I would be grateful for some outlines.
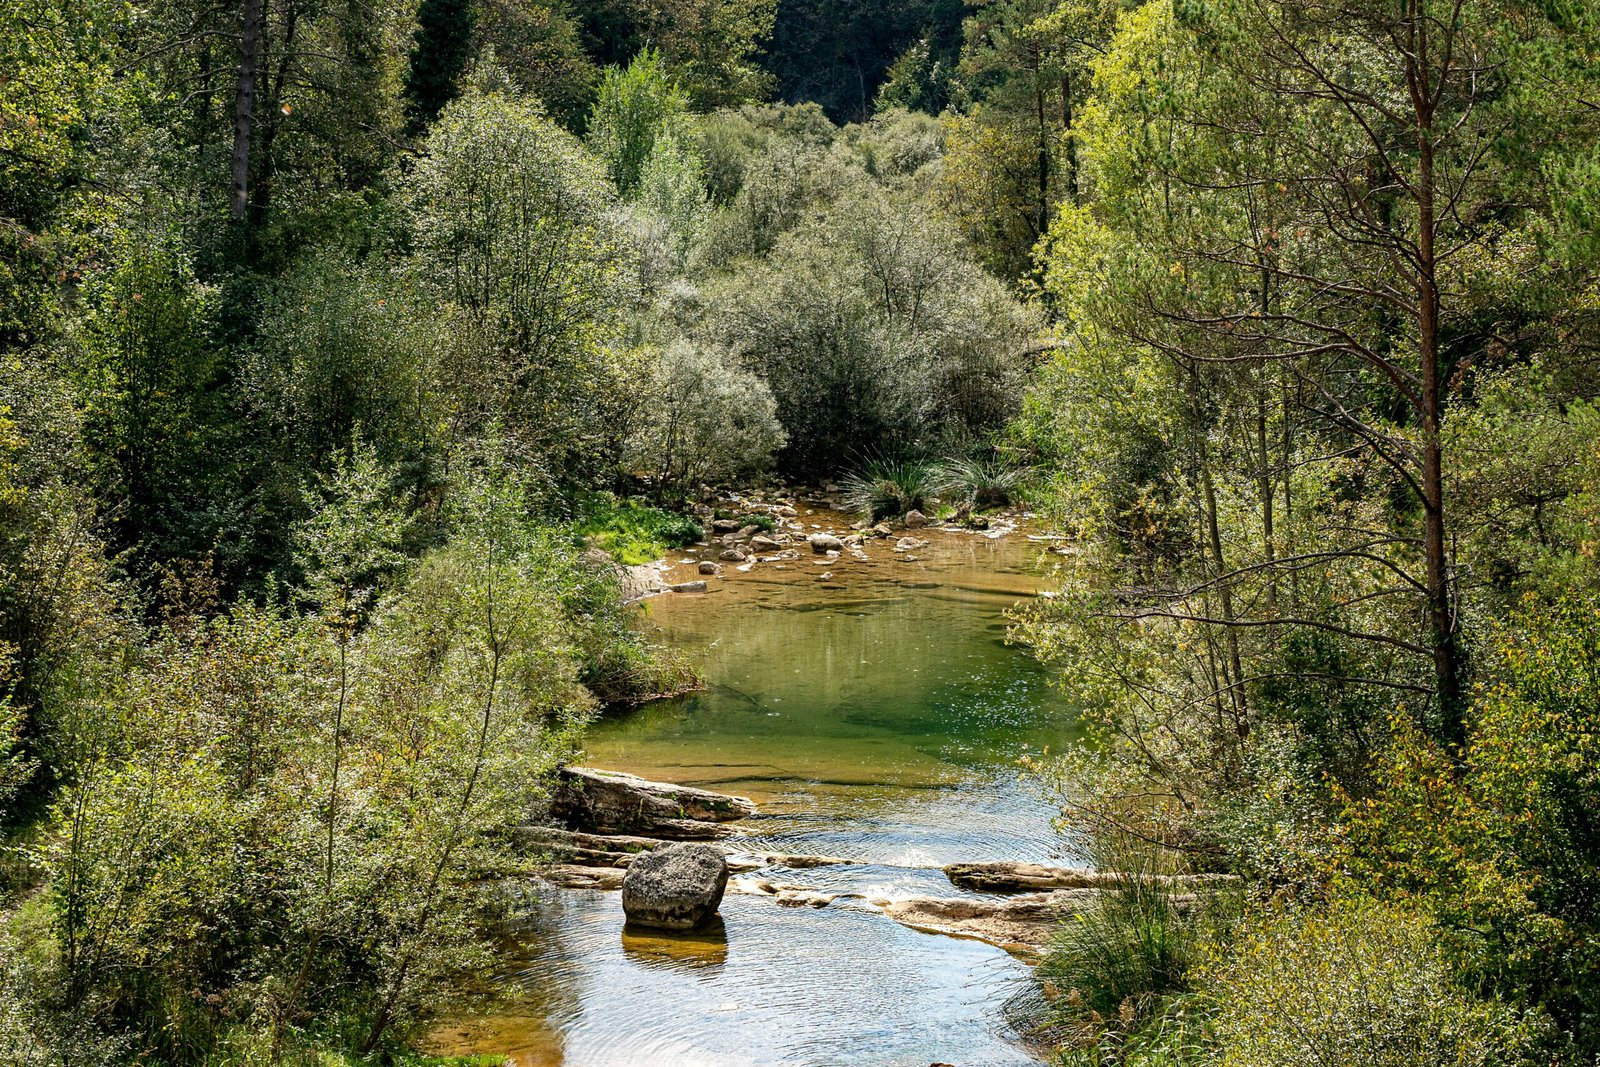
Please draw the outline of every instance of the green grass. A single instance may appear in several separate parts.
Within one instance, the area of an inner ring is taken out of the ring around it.
[[[755,526],[767,533],[771,533],[776,529],[777,521],[771,514],[762,513],[758,514],[746,514],[724,515],[719,512],[717,518],[732,518],[740,523],[741,527]]]
[[[703,528],[692,517],[631,501],[618,501],[606,495],[591,500],[585,513],[574,526],[574,535],[582,542],[605,551],[623,565],[639,565],[661,558],[671,549],[684,547],[703,539]]]

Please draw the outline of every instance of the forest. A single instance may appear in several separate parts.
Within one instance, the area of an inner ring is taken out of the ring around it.
[[[1042,590],[1005,614],[1006,641],[1046,669],[1077,740],[1018,757],[1098,868],[1127,874],[1056,930],[1005,1003],[1033,1058],[1076,1067],[1584,1067],[1600,1059],[1600,5],[1585,0],[9,0],[0,9],[0,1062],[19,1067],[483,1067],[586,1062],[429,1053],[424,1039],[466,982],[497,971],[508,879],[526,876],[518,829],[545,813],[592,725],[616,710],[702,685],[697,657],[640,624],[619,576],[739,528],[749,491],[840,496],[864,536],[929,516],[976,537],[1008,507],[1060,541]],[[1230,888],[1192,900],[1171,888],[1198,875]],[[863,1042],[851,1063],[901,1064]]]

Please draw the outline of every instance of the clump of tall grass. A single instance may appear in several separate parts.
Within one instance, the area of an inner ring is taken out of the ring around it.
[[[963,500],[977,508],[1006,506],[1014,502],[1017,492],[1032,472],[1028,468],[1011,465],[999,457],[991,455],[980,457],[965,457],[948,460],[939,466],[938,491],[948,497]]]
[[[1104,1064],[1184,1063],[1191,1035],[1181,1013],[1169,1010],[1189,989],[1191,970],[1199,960],[1212,929],[1202,918],[1214,915],[1214,909],[1184,896],[1158,858],[1125,849],[1126,855],[1101,856],[1101,867],[1122,872],[1112,887],[1099,894],[1088,907],[1063,922],[1035,970],[1030,987],[1014,999],[1011,1010],[1022,1027],[1060,1050],[1060,1062],[1088,1067]]]
[[[868,462],[858,471],[846,476],[840,483],[844,501],[847,507],[874,521],[899,517],[912,510],[925,510],[928,501],[938,491],[939,475],[937,470],[923,463],[877,459]]]

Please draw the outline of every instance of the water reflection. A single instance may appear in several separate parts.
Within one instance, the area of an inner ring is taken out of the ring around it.
[[[728,959],[728,935],[724,919],[719,915],[695,931],[681,932],[657,931],[628,924],[622,928],[621,943],[625,956],[632,961],[647,966],[658,966],[670,971],[719,971]]]
[[[723,962],[707,967],[681,966],[630,950],[631,939],[616,936],[623,921],[618,893],[551,891],[537,905],[545,935],[528,943],[508,978],[519,990],[515,1009],[487,1018],[436,1032],[429,1051],[446,1054],[490,1051],[507,1056],[513,1067],[919,1067],[939,1061],[970,1067],[1018,1067],[1035,1062],[1011,1040],[994,1007],[1025,975],[1025,965],[988,945],[909,931],[875,913],[837,904],[824,910],[782,908],[763,898],[729,895],[722,904],[731,948]]]

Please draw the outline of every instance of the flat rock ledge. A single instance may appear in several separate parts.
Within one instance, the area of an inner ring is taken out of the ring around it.
[[[1070,889],[1024,895],[1002,900],[989,900],[965,898],[910,898],[902,900],[877,902],[884,914],[902,924],[921,931],[982,941],[1012,951],[1028,951],[1040,949],[1049,941],[1059,922],[1090,907],[1102,891],[1093,889]]]
[[[1002,894],[1071,889],[1114,889],[1127,884],[1132,877],[1182,890],[1223,887],[1237,881],[1233,876],[1209,874],[1189,875],[1138,875],[1081,868],[1061,868],[1029,863],[1001,862],[952,864],[944,867],[943,872],[954,886],[968,891]]]
[[[873,901],[885,915],[906,926],[926,932],[980,940],[1020,954],[1034,955],[1050,941],[1060,922],[1089,908],[1104,894],[1109,886],[1051,890],[996,899],[970,898],[908,898],[899,901]],[[1180,912],[1192,907],[1202,897],[1200,892],[1174,892],[1171,902]]]
[[[638,836],[674,840],[713,840],[735,833],[727,824],[755,814],[755,805],[747,799],[695,788],[651,781],[630,774],[589,768],[563,767],[551,809],[553,815],[569,829],[589,834]]]
[[[619,889],[623,873],[639,856],[670,843],[664,839],[629,835],[602,835],[542,826],[526,826],[515,829],[513,839],[519,851],[526,855],[548,857],[552,862],[536,871],[546,881],[563,888],[594,889]],[[731,872],[746,873],[773,866],[796,870],[852,863],[856,861],[829,856],[764,852],[746,852],[726,844],[719,844]]]

